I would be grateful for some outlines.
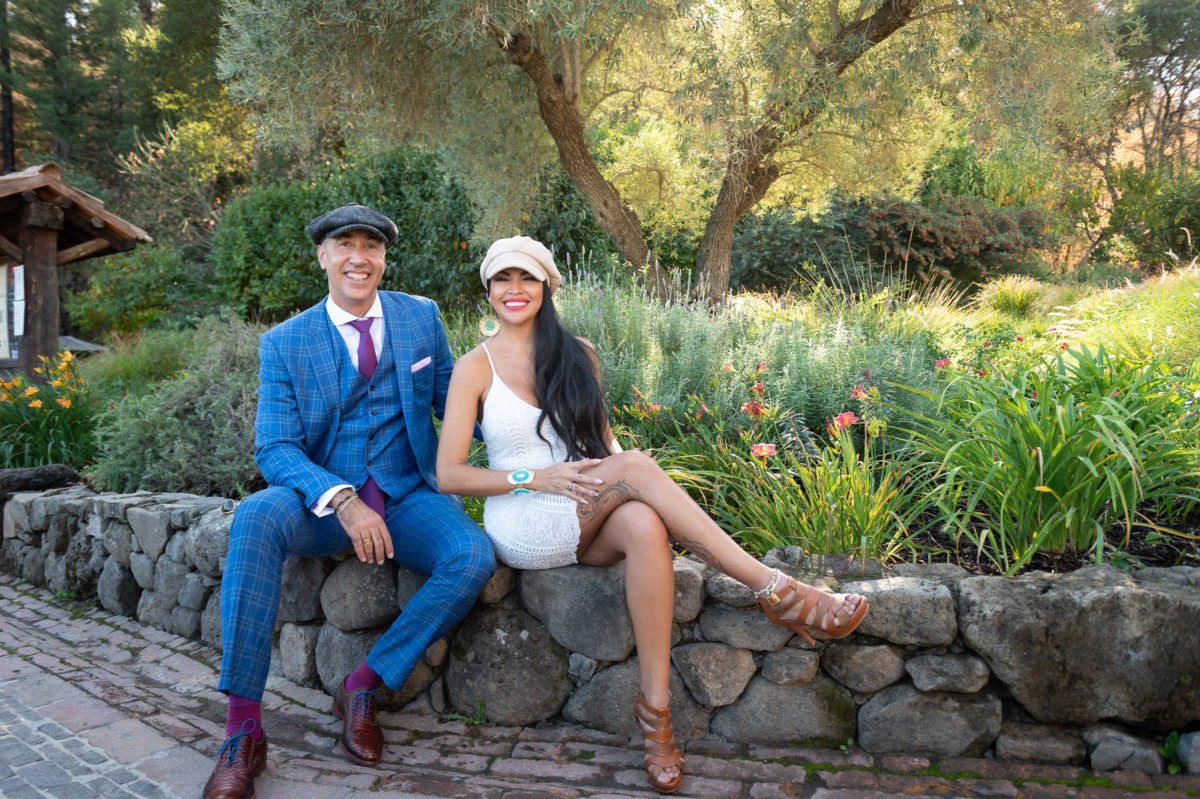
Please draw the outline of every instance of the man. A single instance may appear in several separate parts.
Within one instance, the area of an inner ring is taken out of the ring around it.
[[[327,299],[265,333],[260,340],[260,383],[256,427],[256,461],[269,486],[240,503],[233,522],[222,587],[223,656],[219,689],[229,695],[226,738],[203,794],[205,799],[242,799],[254,795],[254,779],[266,766],[267,739],[262,730],[260,704],[267,675],[283,565],[286,556],[325,556],[352,546],[360,561],[381,564],[391,557],[404,566],[432,575],[356,670],[338,686],[331,710],[344,724],[339,744],[352,761],[369,766],[379,761],[384,740],[375,719],[375,695],[383,684],[398,689],[427,647],[448,632],[469,610],[496,566],[490,542],[454,499],[437,493],[435,473],[436,438],[432,415],[441,417],[453,361],[435,303],[427,299],[377,290],[385,268],[385,249],[397,236],[397,226],[382,213],[351,203],[315,218],[307,228],[330,290]]]

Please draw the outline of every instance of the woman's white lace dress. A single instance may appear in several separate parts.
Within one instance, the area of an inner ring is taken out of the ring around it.
[[[484,510],[484,528],[502,562],[519,569],[539,569],[556,567],[575,563],[580,530],[575,501],[567,497],[547,492],[536,491],[529,493],[494,496],[486,498]],[[484,405],[481,426],[491,469],[505,471],[528,469],[535,471],[566,460],[566,448],[547,420],[542,425],[545,442],[534,433],[540,410],[521,399],[498,376],[485,343],[484,349],[492,369],[492,382]]]

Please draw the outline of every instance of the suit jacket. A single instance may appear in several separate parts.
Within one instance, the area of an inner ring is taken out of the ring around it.
[[[351,357],[328,316],[324,301],[271,329],[260,338],[260,382],[256,423],[256,462],[268,484],[293,488],[311,508],[325,491],[336,485],[355,482],[345,477],[363,464],[349,464],[332,457],[340,420],[353,409],[347,407],[344,365]],[[396,292],[380,291],[385,327],[384,343],[395,362],[398,387],[409,442],[425,482],[436,491],[435,466],[437,439],[432,416],[442,417],[453,360],[437,307],[432,300]]]

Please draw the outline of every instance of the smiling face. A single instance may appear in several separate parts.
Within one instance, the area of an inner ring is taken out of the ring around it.
[[[490,278],[488,296],[489,302],[502,322],[517,325],[535,318],[542,303],[544,285],[538,277],[517,267],[510,267],[497,273]]]
[[[357,316],[361,317],[369,310],[375,299],[378,286],[382,278],[385,266],[385,242],[367,231],[353,230],[334,237],[326,238],[317,248],[317,256],[321,267],[327,274],[330,296],[339,307]]]

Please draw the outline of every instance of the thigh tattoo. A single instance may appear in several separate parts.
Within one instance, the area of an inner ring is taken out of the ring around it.
[[[577,514],[583,524],[595,518],[605,516],[614,509],[625,502],[643,499],[636,488],[624,480],[618,481],[601,489],[596,497],[590,499],[589,504],[577,506]]]

